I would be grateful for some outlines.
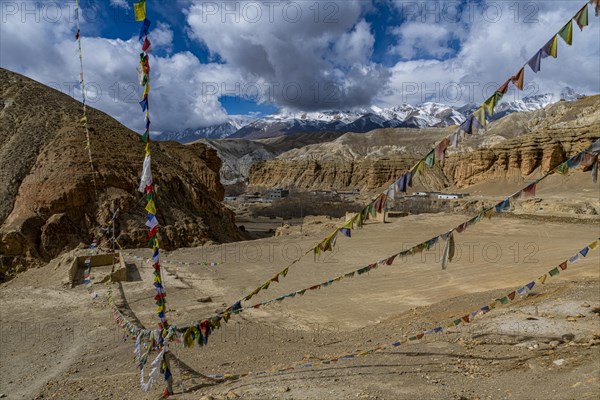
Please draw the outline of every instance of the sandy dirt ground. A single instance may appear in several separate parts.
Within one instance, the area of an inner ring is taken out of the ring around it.
[[[368,350],[458,318],[523,285],[567,259],[600,235],[598,223],[568,223],[500,217],[480,222],[456,237],[458,254],[447,270],[440,269],[440,245],[422,254],[397,260],[394,264],[258,310],[250,310],[232,318],[224,328],[212,334],[208,347],[188,349],[172,347],[176,399],[541,399],[596,399],[600,393],[600,260],[596,250],[523,298],[442,334],[426,336],[424,341],[321,367],[292,370],[220,383],[203,378],[201,374],[256,372]],[[160,381],[147,395],[139,390],[139,372],[135,367],[133,339],[124,339],[105,303],[91,300],[83,284],[71,289],[63,286],[68,267],[55,262],[26,272],[0,287],[1,314],[0,395],[12,399],[50,398],[105,399],[158,399],[164,386]],[[241,298],[330,231],[333,223],[313,224],[300,233],[248,242],[179,250],[163,254],[170,323],[180,326],[209,315]],[[288,276],[251,300],[249,305],[318,283],[386,257],[465,221],[466,216],[438,214],[392,219],[388,224],[372,223],[337,241],[337,250],[316,261],[311,254],[290,268]],[[147,328],[156,324],[150,265],[142,259],[151,256],[148,249],[126,250],[130,281],[113,285],[115,298],[122,310]],[[183,265],[177,262],[214,262],[218,265]],[[104,294],[104,285],[96,284],[96,291]],[[92,272],[98,281],[101,271]]]

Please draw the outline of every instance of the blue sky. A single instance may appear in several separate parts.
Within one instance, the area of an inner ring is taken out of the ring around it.
[[[410,1],[388,0],[334,1],[261,1],[147,0],[148,17],[152,22],[150,36],[154,49],[151,59],[151,98],[153,128],[159,131],[201,127],[223,122],[233,115],[261,116],[281,109],[302,110],[350,109],[434,101],[456,106],[481,101],[514,73],[576,13],[586,0],[560,1]],[[132,129],[141,130],[143,122],[137,102],[142,90],[137,83],[136,66],[140,47],[137,39],[140,23],[133,20],[132,0],[82,0],[82,37],[87,94],[91,105],[108,113]],[[74,38],[75,22],[71,16],[75,1],[16,2],[0,0],[0,66],[26,75],[81,99],[78,83],[79,68]],[[538,75],[526,70],[526,90],[519,93],[513,90],[508,99],[540,93],[558,93],[565,85],[587,94],[600,92],[600,26],[590,6],[590,25],[581,32],[574,24],[574,44],[570,47],[560,41],[558,59],[545,59]]]

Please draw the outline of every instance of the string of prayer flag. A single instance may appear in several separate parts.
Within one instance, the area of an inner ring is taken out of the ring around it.
[[[460,125],[460,129],[464,132],[470,134],[477,130],[485,128],[486,124],[486,114],[493,117],[493,109],[498,104],[501,97],[507,91],[509,82],[512,82],[515,87],[519,90],[523,90],[524,84],[525,65],[528,65],[534,73],[538,73],[541,69],[541,60],[548,57],[557,58],[558,52],[558,37],[560,36],[568,46],[572,45],[573,35],[573,28],[572,23],[574,19],[581,31],[588,23],[588,4],[586,3],[545,45],[541,48],[511,77],[487,100],[471,115],[467,117],[464,123]],[[589,3],[595,6],[597,17],[598,13],[600,0],[590,0]],[[474,124],[476,120],[479,124]]]
[[[146,0],[134,4],[135,21],[142,21],[142,26],[140,30],[139,40],[141,47],[141,52],[139,57],[138,76],[143,89],[143,96],[140,105],[145,118],[145,131],[141,138],[145,145],[145,154],[138,191],[146,194],[146,206],[147,216],[145,224],[148,228],[148,246],[152,249],[153,275],[153,284],[155,291],[155,300],[157,316],[160,320],[159,327],[160,332],[155,343],[161,351],[162,356],[156,358],[155,363],[161,362],[160,372],[164,374],[167,385],[165,396],[172,394],[172,377],[169,366],[167,342],[161,333],[168,332],[169,326],[166,315],[167,311],[166,302],[166,292],[162,278],[160,258],[160,246],[158,236],[160,226],[157,217],[156,201],[151,164],[150,136],[149,132],[150,124],[149,112],[150,74],[149,53],[152,48],[148,36],[151,23],[146,17]],[[141,385],[144,390],[149,390],[155,379],[151,378],[156,374],[156,367],[153,362],[153,369],[148,382],[144,382],[144,363],[140,361],[141,375]]]
[[[88,151],[88,157],[91,169],[92,176],[92,180],[94,187],[94,189],[96,196],[98,191],[96,179],[96,174],[93,161],[90,136],[87,119],[86,96],[83,63],[83,55],[81,42],[79,14],[79,0],[75,0],[75,8],[74,17],[77,24],[77,30],[75,36],[75,40],[77,41],[78,49],[78,53],[80,64],[80,85],[82,96],[82,117],[79,121],[85,132],[85,147]]]
[[[404,345],[424,339],[427,335],[439,334],[463,324],[468,324],[502,306],[510,305],[513,301],[526,298],[537,284],[545,284],[548,278],[553,278],[559,275],[561,271],[566,270],[569,262],[565,260],[557,267],[552,268],[548,272],[508,293],[504,296],[496,299],[491,302],[480,307],[457,318],[453,317],[437,326],[412,335],[405,335],[393,342],[388,344],[378,346],[367,350],[360,350],[350,354],[310,363],[303,362],[292,364],[284,368],[275,368],[268,370],[257,372],[251,372],[239,374],[214,374],[208,376],[211,378],[225,380],[237,380],[249,376],[260,376],[293,370],[319,367],[333,364],[343,360],[354,359],[378,352]],[[577,253],[586,256],[590,251],[599,247],[600,239],[597,239]]]

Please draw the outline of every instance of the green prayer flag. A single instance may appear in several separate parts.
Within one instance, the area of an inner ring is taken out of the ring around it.
[[[433,167],[435,163],[435,155],[434,150],[431,150],[429,154],[426,156],[425,161],[425,165],[427,165],[429,167]]]
[[[586,3],[578,12],[574,17],[575,21],[576,21],[581,31],[586,26],[588,26],[588,7]]]
[[[493,116],[494,108],[496,104],[496,94],[499,92],[496,92],[489,98],[484,102],[483,106],[487,112],[489,114],[487,115]]]
[[[563,162],[565,163],[560,164],[556,170],[556,172],[562,174],[566,174],[568,170],[568,167],[567,162]]]
[[[570,21],[558,32],[558,34],[568,45],[572,45],[572,41],[573,29],[572,20],[568,20]]]
[[[498,299],[502,305],[503,303],[504,305],[509,304],[510,301],[509,301],[508,297],[504,296],[506,297],[504,297],[500,299]]]
[[[555,268],[549,271],[549,275],[553,277],[557,275],[559,275],[560,272],[558,268],[556,266]]]

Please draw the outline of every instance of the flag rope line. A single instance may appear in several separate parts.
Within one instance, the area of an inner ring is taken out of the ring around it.
[[[361,357],[390,348],[395,348],[403,344],[419,341],[427,335],[438,334],[442,333],[448,329],[461,325],[473,322],[476,317],[480,317],[499,307],[510,304],[516,299],[524,299],[537,283],[545,284],[548,279],[558,276],[561,272],[566,270],[569,264],[575,264],[582,257],[586,257],[590,250],[593,250],[599,247],[600,239],[597,239],[571,257],[537,278],[524,285],[521,286],[502,297],[496,299],[492,302],[466,314],[460,318],[450,319],[436,327],[426,330],[420,331],[420,333],[409,336],[405,335],[397,341],[381,346],[372,348],[368,350],[349,354],[342,356],[320,361],[315,363],[295,363],[285,368],[277,368],[256,372],[250,372],[242,374],[212,374],[207,376],[212,378],[226,380],[238,380],[245,377],[270,375],[297,369],[312,368],[324,365],[329,365],[336,362]]]
[[[362,357],[388,348],[397,347],[408,342],[415,342],[421,340],[427,335],[442,333],[446,330],[462,324],[473,322],[475,316],[483,316],[498,307],[510,304],[519,294],[519,298],[526,297],[537,283],[545,284],[547,280],[556,277],[570,265],[577,263],[582,257],[586,257],[590,250],[594,250],[600,246],[600,239],[596,239],[588,245],[560,264],[537,278],[486,305],[479,308],[459,318],[448,319],[446,323],[410,336],[405,335],[395,342],[367,350],[325,360],[321,360],[316,363],[295,363],[285,368],[278,368],[257,372],[250,372],[242,374],[211,374],[206,376],[213,379],[230,380],[237,380],[249,376],[260,376],[279,373],[302,368],[310,368],[333,363],[338,361]],[[143,375],[143,368],[152,347],[141,341],[142,335],[134,335],[136,339],[136,354],[142,366],[142,377]],[[129,323],[119,310],[113,307],[113,315],[118,326],[124,330],[127,338],[132,332]],[[183,343],[186,348],[186,335],[171,329],[165,338],[166,342],[175,334],[174,344]],[[141,354],[142,344],[147,348],[146,354]],[[202,335],[197,339],[202,341]],[[196,339],[193,335],[192,340]]]
[[[146,18],[146,0],[142,0],[133,4],[135,20],[142,22],[138,39],[141,46],[141,52],[139,56],[138,76],[139,82],[143,89],[143,96],[139,104],[144,115],[145,125],[145,132],[140,138],[145,144],[145,154],[138,191],[146,194],[147,203],[145,209],[147,213],[147,220],[145,224],[148,228],[148,245],[153,251],[152,257],[154,270],[153,275],[153,284],[156,294],[154,298],[156,302],[160,331],[163,335],[158,342],[163,355],[160,361],[160,373],[163,374],[167,385],[163,393],[163,397],[168,397],[173,391],[173,379],[170,368],[170,355],[168,351],[168,340],[171,335],[167,319],[166,292],[160,261],[160,247],[158,238],[159,224],[157,217],[156,200],[151,165],[150,132],[149,103],[150,81],[150,71],[149,54],[152,50],[151,42],[148,37],[151,21]],[[153,379],[144,384],[143,370],[144,364],[140,363],[142,371],[141,383],[143,391],[147,391],[152,387]],[[153,370],[151,374],[155,374],[157,366]]]
[[[82,125],[85,131],[86,140],[85,143],[85,147],[88,151],[88,156],[92,174],[92,179],[94,187],[94,191],[97,197],[98,191],[97,184],[95,176],[96,174],[94,167],[93,159],[92,155],[90,135],[88,127],[87,114],[85,87],[82,49],[81,40],[81,36],[79,16],[79,0],[75,0],[75,9],[74,13],[77,26],[76,38],[78,45],[78,53],[80,64],[80,80],[83,108],[83,116],[79,121]]]

